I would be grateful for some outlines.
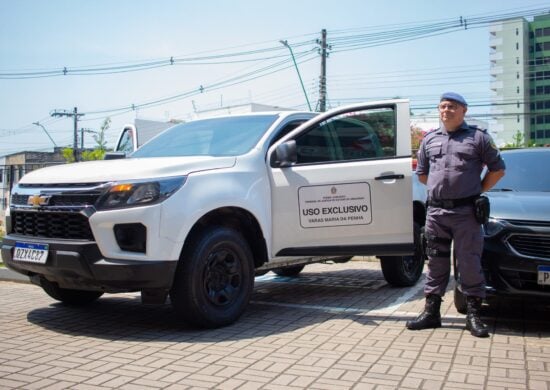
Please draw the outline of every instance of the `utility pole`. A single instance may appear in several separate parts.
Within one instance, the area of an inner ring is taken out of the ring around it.
[[[89,128],[81,128],[80,131],[80,149],[83,150],[84,148],[84,133],[95,134],[96,134],[96,132]]]
[[[73,155],[75,159],[75,162],[79,161],[78,144],[78,118],[86,114],[78,113],[77,107],[74,107],[73,111],[61,110],[55,110],[49,114],[53,117],[60,117],[64,116],[73,118],[74,131],[73,142]]]
[[[319,112],[325,112],[326,110],[327,88],[326,85],[326,59],[328,55],[327,48],[330,49],[327,45],[327,33],[326,29],[322,29],[321,34],[322,34],[320,42],[318,39],[317,43],[320,44],[321,64],[321,71],[319,83]]]

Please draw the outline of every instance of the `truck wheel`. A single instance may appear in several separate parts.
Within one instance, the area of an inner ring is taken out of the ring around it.
[[[385,279],[388,283],[394,286],[399,287],[413,286],[421,276],[424,264],[424,259],[421,246],[420,226],[416,223],[414,225],[414,235],[415,251],[413,256],[388,256],[380,257],[382,271]]]
[[[454,304],[457,311],[462,314],[466,314],[467,312],[467,305],[466,298],[458,286],[455,286],[454,291]]]
[[[249,245],[240,234],[229,228],[219,227],[204,232],[196,238],[194,244],[184,250],[179,261],[170,295],[172,305],[178,315],[186,322],[197,327],[213,328],[228,325],[236,321],[244,311],[248,304],[254,283],[254,271],[253,258]]]
[[[44,291],[51,297],[67,305],[76,306],[83,306],[93,302],[103,295],[103,292],[99,291],[78,290],[62,288],[55,283],[51,282],[44,278],[41,277],[40,284]]]
[[[273,272],[279,276],[292,277],[298,276],[300,272],[304,269],[305,265],[296,265],[298,266],[293,266],[281,268],[274,269]]]

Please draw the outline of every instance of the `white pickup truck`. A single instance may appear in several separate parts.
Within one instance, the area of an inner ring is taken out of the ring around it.
[[[304,112],[268,112],[203,119],[177,125],[158,135],[127,158],[62,165],[37,170],[25,175],[13,189],[6,234],[2,246],[2,257],[8,267],[29,277],[52,297],[67,304],[82,305],[96,300],[104,293],[140,291],[144,303],[164,303],[169,294],[174,310],[187,322],[202,327],[216,327],[234,323],[246,308],[254,286],[254,276],[272,270],[280,275],[295,276],[309,263],[329,260],[344,261],[355,255],[379,256],[385,280],[396,286],[412,285],[419,279],[423,266],[419,238],[425,212],[422,200],[413,201],[408,100],[390,100],[346,106],[323,114]]]

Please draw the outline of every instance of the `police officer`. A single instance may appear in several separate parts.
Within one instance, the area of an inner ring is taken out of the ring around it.
[[[424,310],[417,318],[406,323],[407,328],[413,330],[441,327],[440,305],[449,281],[451,245],[453,241],[461,290],[466,297],[467,305],[466,327],[475,337],[485,337],[489,335],[486,325],[480,319],[480,311],[482,300],[485,296],[485,281],[481,265],[481,257],[483,246],[483,239],[480,222],[476,218],[474,205],[480,194],[492,188],[504,174],[505,165],[498,150],[489,134],[484,130],[468,125],[464,120],[468,104],[462,96],[452,91],[442,94],[438,108],[442,127],[426,134],[418,152],[417,172],[420,181],[428,186],[428,207],[425,231],[427,241],[428,269],[424,290],[426,301]],[[481,181],[480,176],[484,164],[488,169],[487,173]]]

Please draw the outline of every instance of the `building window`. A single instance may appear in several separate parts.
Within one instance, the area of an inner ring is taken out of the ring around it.
[[[521,122],[520,121],[520,117],[521,116],[517,115],[517,123]]]
[[[537,116],[536,119],[536,124],[543,124],[544,121],[544,117],[542,116]],[[537,135],[538,137],[538,132]]]
[[[531,125],[534,125],[535,123],[535,118],[531,118],[530,121]],[[531,136],[534,137],[534,135]]]
[[[519,64],[519,57],[516,57],[516,64]]]
[[[516,36],[520,35],[519,34],[519,28],[516,28]]]
[[[544,130],[537,130],[536,133],[537,137],[535,138],[540,139],[544,138]]]
[[[516,77],[518,80],[520,77],[520,75],[518,71]]]
[[[521,87],[517,86],[517,91],[518,95],[520,92],[520,88]]]
[[[550,138],[550,129],[546,129],[548,130],[545,130],[545,138]]]
[[[520,103],[521,102],[517,101],[517,108],[520,108]]]
[[[530,137],[531,139],[535,139],[536,137],[535,136],[535,132],[533,131],[530,132]]]
[[[516,42],[516,50],[519,50],[519,44],[520,43]]]

